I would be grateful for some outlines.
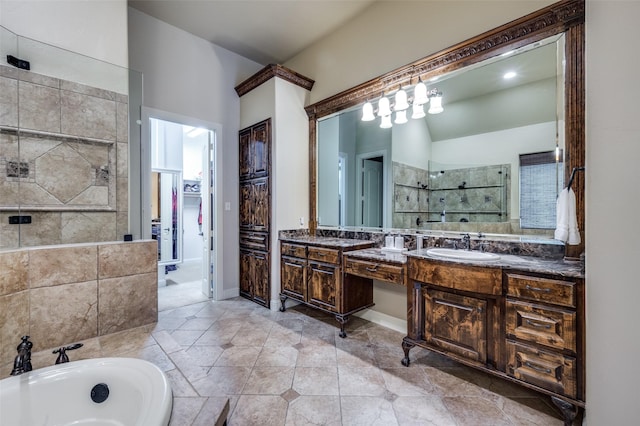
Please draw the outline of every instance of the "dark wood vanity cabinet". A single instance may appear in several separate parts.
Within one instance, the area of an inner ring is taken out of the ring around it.
[[[346,337],[344,326],[350,315],[360,310],[373,306],[373,287],[371,281],[361,277],[346,275],[343,270],[343,253],[360,248],[372,247],[373,243],[366,241],[355,242],[351,245],[343,246],[339,244],[331,246],[325,242],[322,246],[311,243],[285,241],[281,241],[281,311],[285,311],[285,303],[288,297],[306,305],[333,314],[341,326],[340,337]]]
[[[239,167],[240,191],[239,214],[240,238],[240,295],[256,302],[266,307],[270,305],[270,220],[271,210],[270,169],[271,121],[268,119],[244,129],[239,132],[239,152],[240,162]]]
[[[440,353],[461,362],[550,395],[553,401],[563,412],[566,424],[570,425],[577,413],[578,407],[585,407],[584,370],[585,343],[584,338],[584,283],[582,278],[572,278],[551,274],[533,273],[498,267],[482,267],[429,259],[410,257],[407,263],[408,284],[407,289],[407,335],[403,341],[405,357],[401,362],[408,367],[410,348],[418,346]]]

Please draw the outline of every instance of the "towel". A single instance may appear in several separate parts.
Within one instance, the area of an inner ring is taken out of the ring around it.
[[[557,220],[556,229],[553,237],[570,245],[580,245],[581,239],[577,224],[575,194],[571,188],[564,188],[558,196],[556,210]]]

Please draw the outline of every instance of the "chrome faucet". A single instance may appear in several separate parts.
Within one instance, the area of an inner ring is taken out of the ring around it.
[[[462,244],[464,249],[467,250],[471,250],[471,246],[470,235],[467,233],[462,235]]]
[[[14,366],[10,374],[11,376],[19,375],[32,370],[31,357],[31,350],[33,346],[32,342],[29,341],[30,336],[22,336],[22,341],[17,347],[18,354],[14,361]]]

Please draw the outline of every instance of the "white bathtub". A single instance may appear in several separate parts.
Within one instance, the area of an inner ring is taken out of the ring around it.
[[[100,426],[166,426],[170,418],[172,406],[172,391],[166,376],[160,369],[153,364],[143,360],[131,358],[98,358],[70,362],[40,369],[0,380],[0,425],[23,426],[79,426],[83,425]],[[98,393],[102,389],[103,399],[105,386],[96,387],[92,398],[92,389],[101,383],[108,387],[108,396],[101,403]]]

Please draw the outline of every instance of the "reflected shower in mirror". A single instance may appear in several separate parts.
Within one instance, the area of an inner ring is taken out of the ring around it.
[[[385,93],[384,98],[389,99],[391,115],[380,117],[380,97],[368,100],[368,121],[363,121],[363,103],[317,120],[317,217],[319,226],[346,226],[382,228],[460,230],[507,234],[553,235],[547,220],[522,221],[521,217],[529,217],[539,213],[530,211],[545,200],[552,199],[562,186],[565,170],[561,153],[565,152],[564,141],[564,34],[558,34],[423,82],[430,97],[417,108],[428,113],[437,93],[443,110],[436,114],[397,110],[395,92]],[[541,153],[548,166],[524,175],[521,166],[523,156]],[[547,203],[542,213],[555,221],[555,203]],[[403,86],[410,106],[416,97],[414,86]]]

